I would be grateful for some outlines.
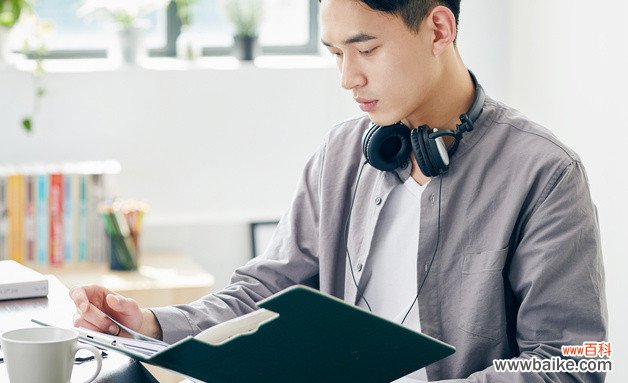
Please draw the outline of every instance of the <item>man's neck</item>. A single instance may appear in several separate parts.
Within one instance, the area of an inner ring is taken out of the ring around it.
[[[447,74],[443,76],[434,87],[435,91],[433,95],[429,96],[423,104],[411,115],[402,120],[408,127],[413,128],[426,124],[432,128],[453,130],[460,121],[459,117],[469,109],[474,99],[475,93],[475,89],[472,78],[465,66],[461,63],[447,70]]]
[[[472,79],[467,69],[461,64],[447,74],[437,85],[438,93],[431,97],[415,114],[410,116],[402,121],[407,127],[414,128],[425,124],[433,128],[447,129],[454,130],[456,125],[460,123],[460,115],[468,111],[472,104],[475,96],[475,87]],[[411,159],[412,166],[411,173],[411,177],[421,185],[425,185],[430,179],[421,172],[415,158],[413,153]],[[453,138],[447,136],[443,138],[447,146],[453,144]]]

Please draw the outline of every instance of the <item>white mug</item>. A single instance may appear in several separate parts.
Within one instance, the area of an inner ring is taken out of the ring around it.
[[[24,328],[3,333],[0,339],[9,377],[11,383],[38,383],[42,382],[57,383],[69,383],[76,353],[80,349],[87,349],[95,355],[97,363],[96,371],[85,383],[91,382],[96,378],[102,367],[102,358],[100,353],[94,346],[81,345],[77,343],[79,334],[76,330],[51,327],[42,327],[40,328]]]

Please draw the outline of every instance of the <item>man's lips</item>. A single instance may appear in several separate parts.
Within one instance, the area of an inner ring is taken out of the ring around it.
[[[362,111],[367,112],[374,110],[378,101],[379,100],[372,100],[360,98],[355,98],[355,101],[359,103],[359,106]]]

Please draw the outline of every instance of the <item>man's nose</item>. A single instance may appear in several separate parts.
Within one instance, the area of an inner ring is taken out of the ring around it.
[[[363,87],[366,83],[366,78],[363,72],[360,67],[356,65],[351,59],[345,58],[342,63],[341,72],[341,86],[345,89],[350,90],[357,87]]]

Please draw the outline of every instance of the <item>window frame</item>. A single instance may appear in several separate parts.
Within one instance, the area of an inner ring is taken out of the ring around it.
[[[318,38],[319,28],[317,19],[319,4],[318,0],[309,0],[309,40],[306,44],[300,45],[268,46],[261,46],[261,54],[282,55],[314,54],[318,53]],[[177,15],[177,8],[175,2],[170,2],[166,10],[166,45],[161,48],[148,49],[148,57],[176,57],[176,41],[181,32],[182,25]],[[71,49],[69,50],[51,50],[42,56],[29,51],[27,58],[61,59],[107,58],[107,49]],[[204,46],[202,49],[202,56],[227,56],[231,55],[232,47],[222,47]]]

